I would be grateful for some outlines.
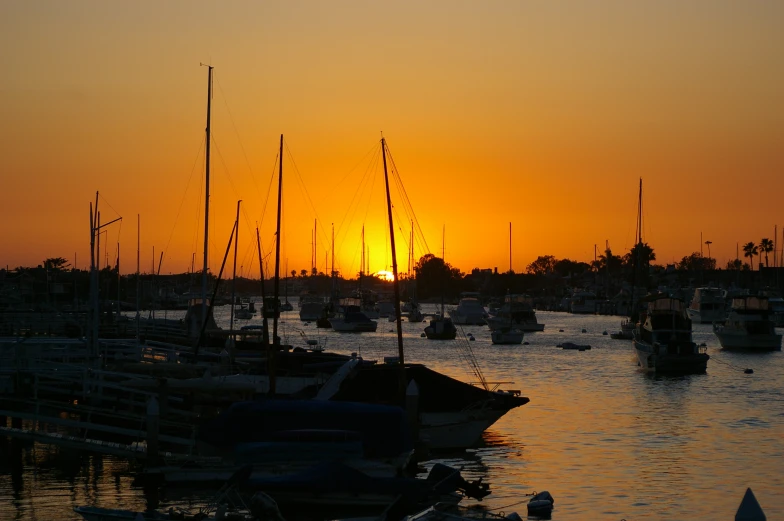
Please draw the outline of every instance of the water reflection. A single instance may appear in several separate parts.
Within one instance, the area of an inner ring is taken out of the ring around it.
[[[423,325],[404,323],[407,360],[424,363],[461,380],[477,380],[465,364],[465,351],[473,352],[487,380],[506,383],[502,387],[520,389],[532,402],[508,413],[486,432],[481,445],[465,452],[439,455],[424,466],[423,475],[436,461],[462,468],[467,479],[480,479],[490,484],[492,492],[477,508],[497,510],[535,491],[549,490],[557,500],[553,520],[601,519],[730,519],[746,487],[751,486],[770,519],[784,518],[784,473],[780,470],[784,447],[784,353],[746,354],[720,351],[709,325],[695,325],[695,341],[707,343],[711,358],[706,375],[654,376],[637,371],[630,343],[611,339],[600,332],[619,328],[620,317],[577,316],[560,313],[537,313],[546,330],[526,336],[527,346],[494,346],[485,327],[470,328],[477,341],[431,342],[419,337]],[[6,442],[0,450],[0,519],[39,520],[76,520],[71,508],[84,504],[134,509],[179,507],[195,509],[204,504],[213,492],[188,489],[143,489],[133,486],[130,465],[109,457],[81,457],[38,446]],[[329,350],[378,358],[396,354],[396,335],[380,324],[378,334],[344,335],[316,330],[315,324],[301,324],[293,311],[283,325],[284,334],[296,344],[301,329],[310,337],[326,339]],[[581,352],[560,350],[555,346],[563,340],[592,345],[592,350]],[[752,367],[755,374],[745,375],[738,368]]]

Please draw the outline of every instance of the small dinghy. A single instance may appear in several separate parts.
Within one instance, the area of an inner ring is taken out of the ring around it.
[[[576,344],[572,342],[566,342],[559,344],[555,347],[560,347],[564,349],[577,350],[582,351],[591,349],[591,346],[586,344]]]
[[[528,517],[536,517],[542,519],[550,519],[552,511],[554,507],[554,499],[548,491],[543,491],[534,495],[528,503]]]

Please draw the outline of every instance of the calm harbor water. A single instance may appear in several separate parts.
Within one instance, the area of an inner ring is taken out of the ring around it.
[[[784,353],[742,354],[721,351],[710,325],[695,325],[694,341],[707,344],[710,357],[707,374],[659,378],[641,373],[633,361],[630,341],[613,340],[603,333],[619,329],[621,317],[538,312],[539,321],[546,324],[545,332],[525,334],[529,345],[493,346],[487,327],[463,327],[476,341],[433,342],[420,337],[424,324],[403,323],[407,361],[420,362],[464,381],[477,381],[464,358],[468,348],[473,352],[486,379],[523,392],[532,402],[507,414],[485,433],[483,445],[460,454],[439,455],[437,461],[461,467],[466,478],[484,478],[494,492],[481,503],[490,510],[525,513],[525,494],[546,489],[556,498],[553,520],[732,519],[747,486],[751,487],[770,520],[784,517]],[[162,490],[154,493],[132,486],[132,473],[127,462],[108,457],[76,454],[39,445],[4,442],[0,454],[0,520],[58,521],[79,519],[71,508],[81,505],[142,509],[149,506],[201,506],[211,497],[210,491]],[[381,318],[376,334],[349,335],[323,331],[299,321],[297,308],[286,314],[281,331],[292,345],[303,345],[302,333],[334,352],[357,352],[369,360],[397,354],[395,325]],[[593,346],[584,352],[556,348],[564,340]],[[227,325],[228,308],[216,311],[218,322]],[[754,374],[743,374],[744,368],[753,368]]]

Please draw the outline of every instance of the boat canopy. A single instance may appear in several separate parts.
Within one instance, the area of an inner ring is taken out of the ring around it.
[[[769,302],[767,297],[749,296],[739,296],[732,299],[732,310],[744,310],[767,311],[770,309]]]

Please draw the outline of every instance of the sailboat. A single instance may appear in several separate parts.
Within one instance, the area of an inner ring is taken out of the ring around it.
[[[629,306],[629,314],[631,315],[622,321],[620,330],[610,335],[611,339],[630,340],[634,339],[637,324],[638,302],[643,295],[635,296],[637,273],[640,268],[639,263],[639,256],[643,242],[642,239],[642,180],[640,177],[639,184],[637,225],[635,245],[638,249],[633,259],[633,277],[631,299]]]
[[[444,302],[444,289],[445,281],[442,281],[441,304],[441,309],[439,314],[429,321],[429,325],[424,330],[427,339],[432,340],[454,340],[457,334],[457,330],[451,318],[446,316]],[[444,253],[443,242],[443,233],[442,236],[442,258]]]
[[[520,395],[520,391],[490,390],[479,371],[478,366],[473,365],[484,385],[479,387],[457,380],[417,364],[406,363],[404,357],[400,295],[391,201],[387,168],[387,152],[385,140],[382,136],[381,144],[385,181],[391,247],[395,314],[397,320],[398,358],[390,363],[358,366],[359,370],[349,378],[345,378],[336,391],[326,387],[321,389],[333,399],[355,401],[364,401],[370,396],[385,403],[405,404],[409,393],[419,394],[418,426],[420,440],[432,449],[453,449],[470,447],[479,441],[483,432],[510,410],[528,403],[529,399]]]
[[[515,325],[513,321],[513,316],[510,312],[506,318],[506,323],[502,325],[496,324],[495,326],[491,326],[491,340],[493,344],[521,344],[524,336],[524,331]],[[507,294],[507,303],[510,302],[509,296],[511,295]]]
[[[288,300],[288,262],[286,262],[286,276],[284,280],[284,290],[285,300],[280,306],[281,311],[293,311],[293,306]]]

